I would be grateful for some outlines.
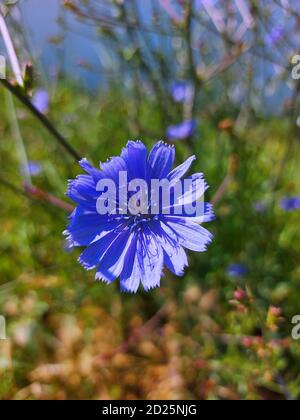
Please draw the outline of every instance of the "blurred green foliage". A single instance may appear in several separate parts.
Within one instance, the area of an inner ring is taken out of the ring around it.
[[[162,287],[147,294],[141,291],[135,296],[120,294],[118,281],[110,286],[94,282],[94,275],[83,270],[76,261],[79,251],[67,253],[62,233],[67,223],[67,213],[47,203],[37,203],[0,185],[1,195],[0,218],[1,230],[0,253],[0,313],[7,318],[7,340],[0,342],[0,398],[32,399],[101,398],[239,399],[300,398],[300,345],[291,338],[291,318],[300,312],[300,268],[299,264],[300,212],[283,212],[279,204],[281,197],[300,194],[298,130],[291,130],[285,119],[262,119],[248,124],[247,128],[225,128],[224,119],[233,116],[225,111],[200,118],[200,127],[194,139],[176,144],[178,162],[194,151],[198,157],[193,169],[203,171],[210,186],[208,198],[212,198],[229,171],[233,177],[216,209],[217,220],[208,226],[216,238],[206,254],[190,255],[190,265],[183,278],[175,278],[168,273],[162,280]],[[124,97],[117,88],[98,95],[91,95],[65,82],[52,90],[49,117],[77,150],[96,164],[119,152],[129,139],[142,139],[149,146],[164,135],[166,127],[153,98],[144,98],[138,109],[134,98]],[[15,103],[22,134],[30,160],[40,162],[43,172],[33,180],[35,185],[63,199],[68,180],[82,171],[19,103]],[[18,152],[7,117],[5,92],[1,88],[0,153],[1,177],[20,187],[22,182],[19,169]],[[231,263],[241,263],[249,267],[246,277],[231,278],[226,270]],[[234,293],[240,288],[248,294],[242,301],[235,300]],[[258,202],[266,203],[266,211],[258,213],[253,206]]]

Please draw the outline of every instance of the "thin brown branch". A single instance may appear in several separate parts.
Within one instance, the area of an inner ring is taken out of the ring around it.
[[[116,354],[121,353],[125,353],[137,342],[139,338],[143,336],[157,325],[166,312],[167,304],[164,304],[148,321],[139,328],[133,331],[133,332],[126,341],[125,341],[118,347],[112,352],[108,354],[104,354],[96,357],[94,361],[99,361],[108,360],[112,359]]]
[[[46,203],[49,203],[57,207],[70,213],[74,210],[74,207],[70,204],[43,190],[35,186],[29,185],[25,183],[24,185],[24,189],[28,195],[42,201]]]

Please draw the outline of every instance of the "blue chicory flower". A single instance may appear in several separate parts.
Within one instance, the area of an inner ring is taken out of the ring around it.
[[[176,275],[182,276],[188,263],[184,248],[198,252],[204,252],[212,240],[212,235],[198,223],[213,221],[214,217],[212,205],[204,202],[202,217],[194,217],[184,212],[174,216],[173,210],[180,203],[172,200],[167,214],[161,213],[153,215],[146,209],[147,214],[128,211],[124,214],[119,211],[99,215],[97,201],[103,192],[98,191],[99,181],[109,178],[117,187],[117,192],[122,193],[124,185],[120,185],[120,173],[126,173],[129,182],[138,178],[143,180],[148,185],[153,179],[158,180],[167,179],[173,186],[179,184],[194,160],[196,156],[191,157],[179,166],[172,170],[175,157],[175,148],[159,141],[153,148],[149,155],[147,149],[141,141],[129,141],[119,157],[114,157],[105,163],[100,163],[100,170],[95,168],[84,158],[80,164],[87,174],[78,176],[75,180],[70,180],[67,196],[78,205],[70,217],[70,223],[65,233],[71,246],[86,247],[80,256],[79,261],[84,268],[88,270],[96,269],[96,279],[110,284],[119,277],[121,291],[136,293],[141,282],[146,291],[160,286],[164,265]],[[187,204],[193,202],[196,198],[193,193],[196,179],[203,179],[203,174],[195,174],[188,178],[191,182],[191,188],[181,196],[179,201]],[[208,186],[204,183],[205,187],[203,193]]]
[[[296,210],[300,210],[300,197],[286,197],[282,199],[280,204],[282,209],[283,210],[288,212],[291,211]]]
[[[232,263],[234,264],[229,265],[227,269],[227,274],[232,277],[242,277],[247,274],[248,270],[246,266],[242,264],[236,263]]]
[[[174,101],[179,103],[183,103],[187,101],[191,98],[192,92],[191,86],[186,82],[182,81],[177,81],[172,84],[171,89],[171,94]]]
[[[177,125],[172,125],[168,127],[166,135],[169,140],[174,141],[179,140],[183,140],[193,135],[194,132],[197,126],[197,124],[195,120],[187,120]]]
[[[32,103],[39,111],[40,112],[44,114],[48,111],[49,103],[49,95],[47,91],[43,89],[40,89],[36,91],[33,97]]]

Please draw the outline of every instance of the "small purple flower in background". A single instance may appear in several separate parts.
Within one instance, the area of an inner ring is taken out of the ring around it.
[[[190,85],[186,82],[180,81],[178,81],[173,83],[171,87],[171,91],[172,97],[175,102],[182,103],[186,102],[190,100],[192,95],[192,89]]]
[[[24,165],[24,169],[23,167],[24,172],[25,172],[32,176],[37,176],[42,172],[42,168],[40,164],[38,162],[34,161],[30,161],[29,160],[28,165]]]
[[[261,201],[257,201],[259,202],[254,203],[253,207],[254,209],[257,213],[265,213],[267,211],[267,207],[268,208],[266,203]]]
[[[242,277],[246,275],[248,271],[247,267],[245,265],[236,263],[228,266],[227,270],[227,274],[232,277]]]
[[[197,124],[195,120],[187,120],[177,125],[172,125],[168,127],[166,134],[168,139],[172,141],[181,140],[183,140],[193,135],[194,132],[197,126]]]
[[[96,190],[100,180],[110,180],[116,187],[116,191],[121,194],[125,185],[120,183],[120,174],[125,172],[129,182],[141,178],[148,186],[151,180],[168,180],[173,186],[181,182],[196,157],[192,156],[179,166],[172,170],[175,158],[175,148],[159,141],[149,153],[144,144],[139,141],[129,141],[119,157],[113,157],[105,163],[100,163],[100,169],[95,168],[85,158],[79,163],[87,174],[78,176],[75,180],[70,180],[67,196],[78,205],[70,217],[70,223],[65,233],[71,246],[86,247],[78,260],[86,270],[96,269],[96,279],[110,284],[120,276],[120,289],[135,294],[141,282],[146,291],[159,287],[164,265],[176,275],[182,276],[188,263],[184,248],[198,252],[204,252],[212,240],[212,235],[198,223],[213,221],[214,217],[212,205],[204,202],[202,217],[194,217],[184,212],[174,215],[173,211],[179,204],[178,200],[172,200],[167,213],[151,214],[149,208],[150,195],[144,205],[146,212],[132,212],[130,206],[123,215],[116,211],[100,214],[97,210],[97,202],[102,193]],[[203,180],[203,174],[198,173],[189,178],[191,182],[190,189],[179,198],[180,203],[194,205],[196,198],[194,194],[196,181]]]
[[[270,46],[274,46],[277,45],[283,40],[285,32],[284,28],[280,27],[274,27],[271,32],[267,35],[266,39],[266,43]]]
[[[33,105],[38,109],[40,113],[44,114],[47,113],[49,105],[49,95],[47,91],[43,89],[40,89],[35,92],[35,93],[32,100]]]
[[[291,211],[296,210],[300,210],[300,197],[287,197],[282,199],[280,204],[282,209],[283,210],[288,212]]]

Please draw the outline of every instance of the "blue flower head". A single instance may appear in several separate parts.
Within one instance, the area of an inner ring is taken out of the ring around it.
[[[244,265],[242,264],[234,263],[230,265],[229,265],[227,269],[227,274],[232,277],[241,277],[245,276],[248,272],[248,268]]]
[[[38,176],[42,171],[42,167],[38,162],[34,161],[30,161],[29,160],[28,165],[24,165],[24,169],[23,167],[24,172],[28,173],[32,176]]]
[[[196,157],[192,156],[179,166],[172,170],[175,157],[175,148],[159,141],[149,153],[142,141],[129,141],[119,157],[113,157],[105,163],[100,163],[100,169],[95,168],[85,158],[79,163],[86,173],[69,182],[68,197],[78,205],[70,217],[70,223],[65,233],[68,241],[72,246],[85,247],[78,260],[86,270],[96,269],[96,279],[109,284],[119,277],[121,291],[136,293],[141,282],[146,291],[159,287],[164,266],[176,275],[182,276],[188,263],[184,248],[198,252],[204,252],[212,240],[212,235],[199,224],[214,220],[213,206],[202,201],[202,210],[196,214],[187,210],[186,205],[196,205],[208,187],[204,180],[202,173],[196,173],[184,180],[188,187],[175,194],[179,185],[183,184],[182,180]],[[170,200],[165,203],[160,194],[155,196],[153,186],[156,181],[167,182],[165,192],[170,192]],[[130,188],[137,179],[149,188],[149,195],[141,197],[138,187],[135,192]],[[101,186],[104,182],[115,187],[111,189],[115,194],[112,200],[113,194]],[[125,206],[123,200],[125,196],[129,205]],[[152,213],[152,206],[159,210]],[[107,207],[107,213],[99,210]]]
[[[197,124],[195,120],[186,120],[181,123],[177,125],[173,125],[169,126],[166,133],[167,137],[170,141],[183,140],[193,135],[194,132],[197,126]]]
[[[173,100],[178,103],[183,103],[191,99],[192,93],[192,89],[190,85],[186,82],[182,81],[177,81],[172,84],[171,88],[171,92]]]

